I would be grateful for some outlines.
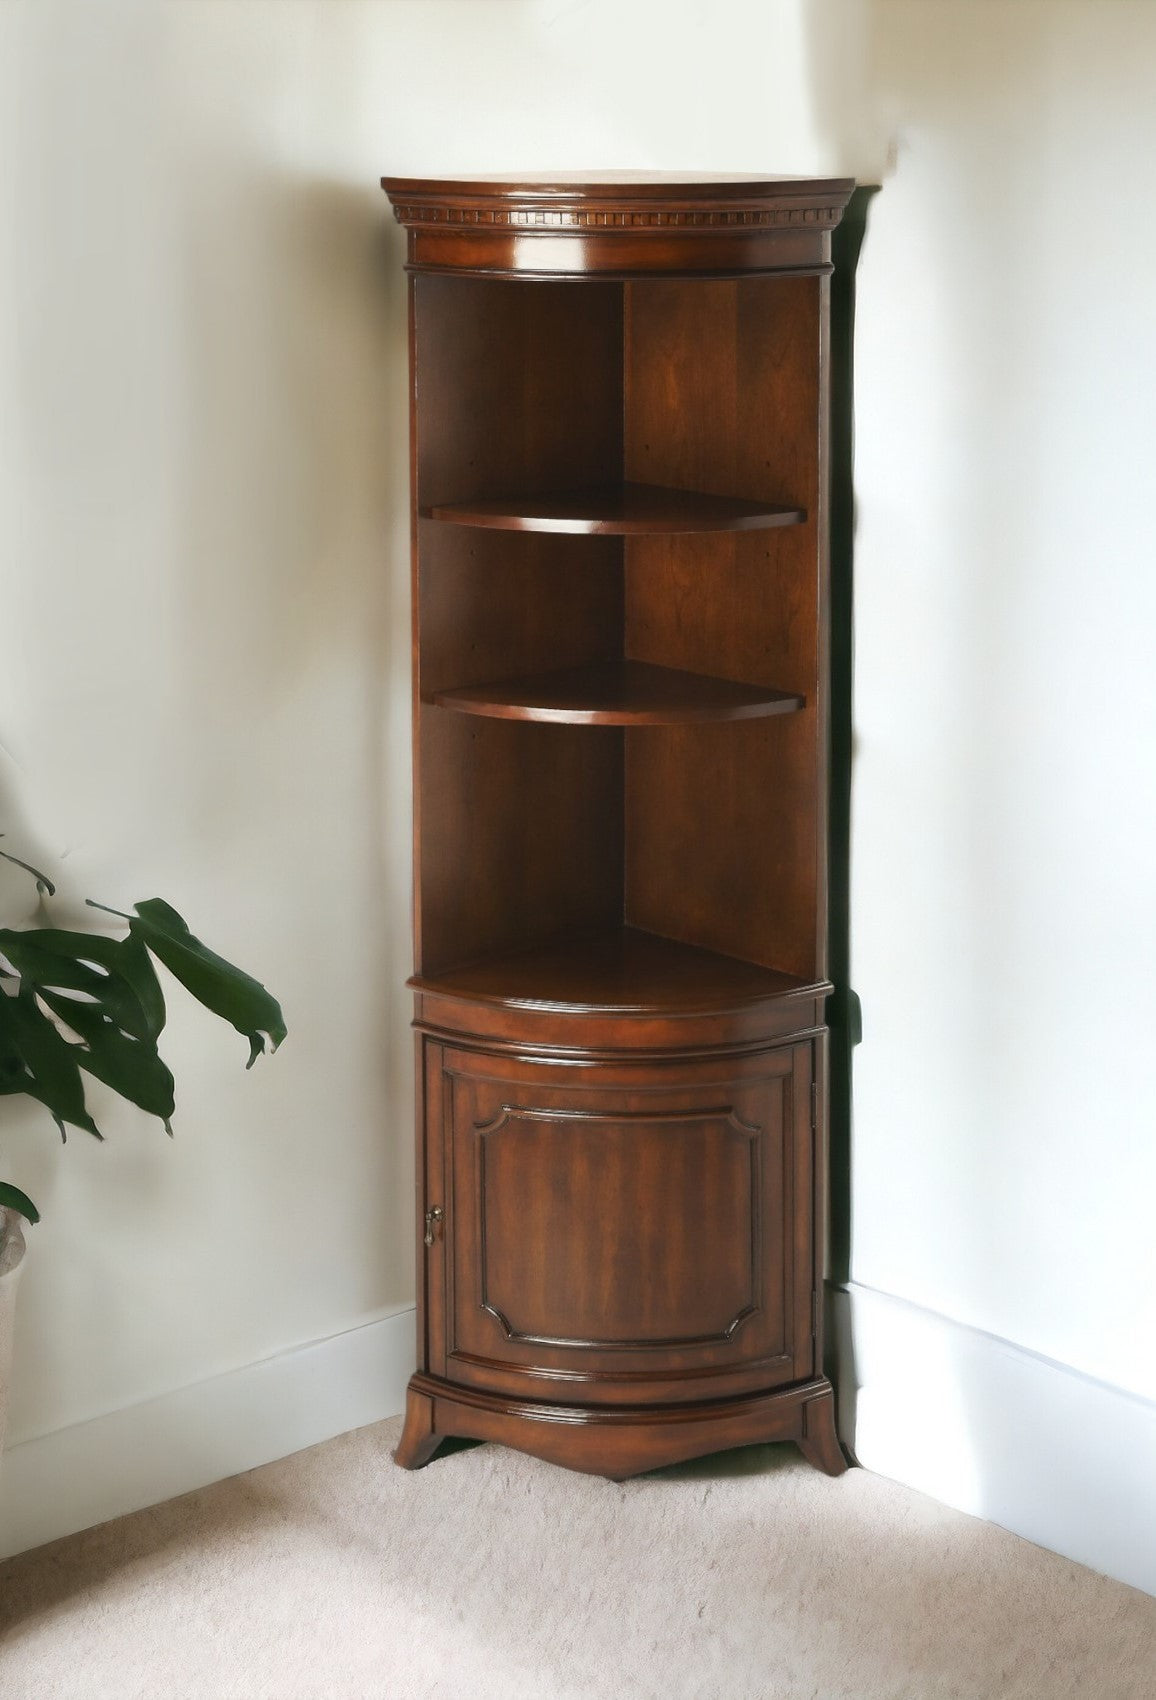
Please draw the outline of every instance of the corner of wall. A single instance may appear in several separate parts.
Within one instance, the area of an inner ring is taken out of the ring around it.
[[[835,1343],[839,1365],[840,1435],[862,1466],[1130,1585],[1156,1595],[1156,1404],[1083,1375],[1069,1367],[899,1299],[853,1283],[834,1292]]]

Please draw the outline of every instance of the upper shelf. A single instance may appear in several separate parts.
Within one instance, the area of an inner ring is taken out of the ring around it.
[[[795,693],[631,661],[613,661],[434,692],[428,700],[439,706],[481,716],[516,720],[595,725],[656,725],[701,722],[728,722],[794,712],[804,707],[804,697]]]
[[[422,510],[423,517],[457,525],[519,531],[596,535],[631,535],[745,531],[804,523],[807,514],[803,508],[629,482],[611,487],[511,496],[449,504],[436,504]]]

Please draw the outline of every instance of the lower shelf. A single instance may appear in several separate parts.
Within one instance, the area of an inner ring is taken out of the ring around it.
[[[621,1480],[644,1471],[739,1446],[770,1441],[795,1441],[807,1460],[833,1477],[848,1467],[835,1431],[833,1387],[822,1377],[776,1392],[705,1404],[639,1407],[585,1407],[538,1404],[475,1391],[419,1373],[409,1383],[405,1428],[394,1458],[401,1467],[417,1469],[429,1462],[443,1439],[458,1436],[502,1443],[564,1467]]]
[[[583,1012],[602,1011],[632,1014],[728,1010],[774,998],[826,989],[809,981],[627,926],[560,940],[429,974],[416,974],[409,983],[417,990],[483,1003]]]

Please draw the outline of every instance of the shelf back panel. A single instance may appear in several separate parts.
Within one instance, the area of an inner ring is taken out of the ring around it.
[[[745,727],[631,729],[626,738],[625,916],[630,925],[802,976],[823,972],[824,699],[820,674],[821,374],[821,282],[806,278],[632,282],[625,286],[625,474],[629,479],[799,505],[809,516],[803,525],[740,535],[630,538],[625,545],[625,654],[631,659],[795,691],[806,699],[802,713]]]
[[[622,652],[622,539],[488,533],[419,519],[416,526],[415,636],[416,798],[416,963],[419,973],[542,942],[560,933],[607,927],[621,922],[623,875],[622,733],[612,730],[514,725],[462,716],[421,702],[423,694],[523,673],[607,660]],[[622,467],[622,286],[513,283],[423,275],[413,278],[416,506],[615,482]]]
[[[416,970],[429,974],[492,954],[537,946],[556,936],[617,926],[622,913],[622,732],[618,729],[544,725],[463,716],[443,709],[424,708],[420,718],[419,759],[424,775],[420,802],[422,940]]]
[[[422,274],[414,278],[416,383],[418,399],[417,504],[419,509],[522,492],[535,493],[616,483],[622,477],[622,285],[540,282],[530,287],[496,280]]]
[[[556,537],[471,530],[424,521],[419,526],[421,567],[418,590],[418,614],[421,643],[417,661],[419,694],[428,700],[435,692],[558,668],[574,668],[622,655],[622,544],[620,539]]]

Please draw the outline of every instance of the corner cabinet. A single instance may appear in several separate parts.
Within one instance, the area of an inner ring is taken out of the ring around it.
[[[419,1467],[450,1434],[500,1441],[564,1465],[616,1477],[754,1440],[790,1439],[830,1474],[844,1468],[822,1356],[826,847],[826,333],[830,235],[853,188],[848,180],[635,178],[383,181],[409,242],[413,483],[416,1017],[419,1097],[419,1350],[397,1462]]]

